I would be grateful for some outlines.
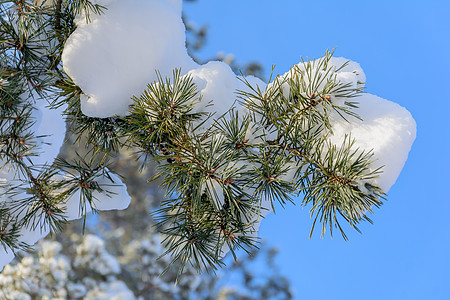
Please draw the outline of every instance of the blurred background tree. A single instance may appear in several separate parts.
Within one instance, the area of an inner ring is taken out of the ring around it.
[[[157,181],[147,182],[155,170],[151,166],[141,171],[140,162],[130,153],[120,153],[110,169],[124,175],[124,181],[132,198],[129,208],[125,210],[103,212],[99,215],[90,215],[84,220],[73,221],[66,225],[63,231],[40,242],[32,252],[24,253],[0,273],[0,299],[237,299],[291,299],[292,295],[288,280],[280,274],[274,260],[277,250],[262,244],[260,249],[253,252],[251,256],[242,254],[238,261],[233,261],[230,257],[226,257],[227,267],[220,270],[215,274],[198,274],[193,268],[187,268],[176,283],[177,267],[162,277],[158,276],[170,262],[170,258],[163,256],[164,250],[161,245],[159,235],[154,229],[154,222],[150,213],[159,206],[162,197]],[[241,71],[246,75],[253,75],[264,80],[262,66],[256,62],[241,64],[236,61],[233,55],[221,53],[207,59],[198,57],[198,52],[207,41],[207,25],[197,26],[184,14],[183,18],[187,33],[187,47],[190,55],[200,64],[210,60],[218,60],[227,62],[237,74]],[[81,139],[76,150],[71,143],[61,149],[60,156],[69,159],[77,152],[82,153],[91,150],[85,148],[86,143]],[[184,0],[192,3],[197,0]]]

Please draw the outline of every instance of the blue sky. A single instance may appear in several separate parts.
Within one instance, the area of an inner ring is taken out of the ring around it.
[[[350,242],[345,242],[337,235],[332,241],[329,236],[321,240],[317,232],[312,239],[308,238],[311,222],[307,209],[291,205],[272,214],[263,222],[260,234],[269,244],[280,248],[278,260],[282,272],[289,278],[298,299],[450,299],[450,103],[450,1],[347,1],[229,0],[225,1],[199,0],[195,3],[185,3],[184,10],[189,19],[199,25],[209,24],[208,42],[201,53],[201,57],[212,57],[218,52],[233,53],[240,62],[259,61],[269,73],[272,64],[276,64],[275,73],[284,73],[302,57],[319,57],[328,49],[336,48],[335,54],[359,62],[367,76],[367,91],[400,104],[411,112],[417,123],[417,137],[400,177],[388,194],[388,202],[372,216],[375,225],[367,224],[360,226],[364,234],[348,231]]]

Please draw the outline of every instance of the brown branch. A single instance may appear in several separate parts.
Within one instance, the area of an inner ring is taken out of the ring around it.
[[[55,7],[55,27],[57,30],[61,29],[61,23],[60,25],[61,20],[61,16],[62,0],[58,0]]]

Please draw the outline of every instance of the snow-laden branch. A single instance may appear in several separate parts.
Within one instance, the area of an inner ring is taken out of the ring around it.
[[[366,216],[395,182],[406,160],[416,134],[415,123],[408,111],[395,103],[364,92],[366,77],[359,64],[343,58],[334,58],[328,51],[322,59],[302,62],[267,84],[252,76],[236,76],[227,64],[213,61],[200,66],[188,55],[185,45],[185,28],[181,19],[181,0],[80,0],[63,2],[42,1],[36,6],[22,4],[18,9],[3,10],[8,17],[3,18],[2,31],[7,41],[2,49],[2,63],[18,66],[1,72],[2,109],[0,151],[2,166],[0,177],[5,191],[0,195],[1,243],[0,267],[12,260],[15,243],[33,244],[62,222],[81,217],[93,209],[125,209],[130,200],[122,181],[101,163],[58,160],[51,166],[63,142],[65,128],[62,110],[73,121],[75,135],[87,134],[95,153],[119,151],[122,146],[138,146],[145,164],[149,156],[160,162],[160,172],[168,197],[160,211],[160,228],[166,235],[165,243],[172,255],[184,264],[190,262],[199,268],[220,263],[221,257],[239,247],[252,248],[261,219],[273,209],[273,201],[286,202],[299,195],[304,197],[303,205],[311,205],[311,215],[326,227],[342,229],[337,219],[343,218],[353,227]],[[7,86],[17,72],[24,95],[11,112],[7,94],[15,89]],[[26,129],[17,127],[17,119],[26,116],[30,125]],[[38,16],[42,23],[30,24],[27,16]],[[43,25],[38,38],[34,34],[37,25]],[[27,115],[18,109],[33,107]],[[57,25],[51,20],[55,12],[58,17]],[[32,38],[27,38],[18,32],[28,32]],[[45,99],[56,97],[51,106]],[[10,231],[19,223],[20,231]],[[33,75],[27,70],[41,70]],[[31,46],[40,44],[37,51]]]

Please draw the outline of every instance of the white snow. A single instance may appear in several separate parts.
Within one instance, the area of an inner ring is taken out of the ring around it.
[[[87,23],[85,18],[79,18],[75,32],[67,40],[62,57],[64,69],[83,91],[85,95],[81,102],[82,110],[85,115],[96,117],[108,117],[116,114],[122,116],[127,115],[128,107],[132,103],[131,96],[141,94],[148,83],[157,80],[155,70],[159,71],[162,76],[171,76],[174,68],[181,68],[183,74],[197,66],[188,55],[185,45],[185,29],[181,19],[180,1],[146,0],[110,0],[106,10],[102,15],[90,14],[91,23]]]
[[[349,122],[345,122],[339,116],[335,116],[332,125],[332,130],[334,134],[329,140],[336,145],[341,145],[346,135],[350,134],[352,139],[356,139],[354,147],[367,151],[373,149],[375,161],[371,165],[371,171],[383,166],[381,177],[373,179],[372,183],[380,187],[384,192],[388,192],[397,179],[407,159],[410,150],[416,135],[416,124],[410,113],[406,109],[395,103],[370,94],[365,93],[355,99],[359,104],[359,108],[355,111],[363,119],[349,118]]]
[[[118,274],[120,271],[120,264],[115,257],[107,252],[105,248],[104,241],[98,237],[91,234],[87,234],[84,238],[82,243],[76,248],[77,257],[75,258],[74,265],[75,267],[80,266],[87,266],[94,271],[102,275],[114,274]]]
[[[190,71],[188,73],[193,79],[193,83],[195,83],[201,96],[201,102],[197,104],[193,111],[194,112],[213,112],[216,114],[207,121],[204,127],[207,128],[212,124],[214,119],[216,119],[227,112],[232,106],[235,98],[235,90],[238,86],[239,82],[234,73],[228,65],[222,62],[213,61]]]
[[[359,63],[352,61],[342,57],[331,57],[329,64],[333,66],[335,70],[338,69],[338,73],[337,78],[340,81],[345,84],[347,83],[351,83],[353,87],[365,86],[364,85],[366,81],[366,77]]]
[[[367,151],[373,150],[375,160],[370,170],[374,170],[383,166],[381,177],[369,181],[387,193],[398,177],[405,163],[416,135],[416,124],[410,113],[404,108],[395,103],[367,93],[363,93],[349,101],[358,102],[358,108],[353,110],[362,120],[346,115],[344,120],[338,113],[331,111],[329,115],[333,135],[329,137],[329,141],[338,147],[342,146],[347,134],[356,141],[354,145],[354,150]],[[341,57],[331,57],[328,66],[336,73],[336,80],[344,84],[350,84],[352,88],[362,88],[367,78],[359,64]],[[282,84],[283,94],[287,97],[290,92],[286,80],[297,74],[301,73],[308,78],[307,62],[296,65],[292,71],[288,71],[278,79]],[[343,105],[347,99],[330,94],[331,100],[338,105]],[[323,72],[317,69],[318,63],[309,63],[312,68],[311,74]],[[325,85],[326,79],[316,90],[321,91]],[[290,181],[291,172],[285,178]],[[273,87],[271,82],[266,89]],[[333,76],[330,72],[326,78]],[[250,99],[247,101],[256,101]]]
[[[131,199],[127,191],[126,185],[121,180],[117,174],[109,173],[110,178],[103,176],[96,179],[96,183],[106,192],[92,191],[93,201],[92,205],[95,209],[102,210],[120,210],[125,209],[129,206]],[[82,191],[78,190],[66,200],[65,207],[66,205],[66,211],[65,216],[67,220],[72,220],[81,218],[92,211],[91,205],[88,201],[80,202],[81,192]]]
[[[35,140],[38,146],[34,151],[36,155],[32,159],[33,164],[36,166],[51,165],[59,153],[60,149],[64,142],[66,127],[65,121],[63,117],[63,112],[66,106],[62,106],[57,109],[50,109],[50,107],[46,100],[38,98],[36,100],[36,108],[33,112],[33,118],[36,120],[32,130],[35,132],[35,136],[42,137]]]
[[[214,119],[217,119],[233,107],[237,98],[236,91],[244,91],[249,92],[249,87],[243,83],[241,79],[235,75],[230,66],[223,62],[215,61],[211,61],[193,70],[189,71],[187,75],[191,76],[201,97],[201,101],[197,104],[193,110],[193,112],[209,112],[214,113],[213,117],[206,122],[205,128],[212,124]],[[263,91],[266,85],[262,80],[253,76],[246,76],[245,80],[256,89],[259,86]]]
[[[81,194],[81,190],[78,190],[67,199],[65,205],[66,209],[65,216],[68,221],[77,219],[81,218],[85,215],[89,214],[92,210],[90,203],[87,201],[80,201]]]
[[[99,210],[121,210],[126,208],[130,205],[131,197],[127,192],[126,186],[121,180],[117,174],[110,173],[111,180],[106,177],[102,177],[97,180],[97,183],[105,190],[109,193],[102,195],[104,196],[96,195],[96,197],[98,202],[95,202],[96,208]]]

